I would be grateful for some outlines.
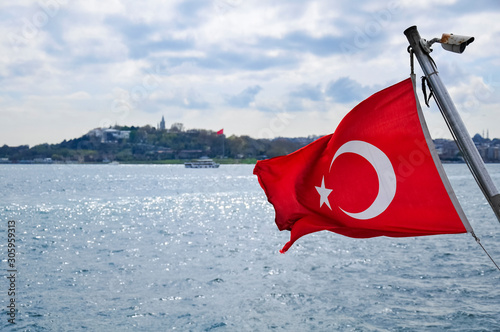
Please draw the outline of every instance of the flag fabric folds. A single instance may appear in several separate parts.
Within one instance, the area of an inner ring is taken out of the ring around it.
[[[218,133],[215,134],[219,135],[222,135],[223,133],[223,129],[222,129],[216,132]]]
[[[297,239],[312,232],[326,230],[354,238],[366,238],[380,236],[401,237],[461,233],[472,230],[448,181],[433,145],[414,91],[413,80],[409,78],[373,95],[359,104],[345,116],[333,134],[325,136],[291,154],[257,162],[254,172],[269,201],[275,208],[275,222],[280,230],[291,230],[291,239],[280,252],[286,252]]]

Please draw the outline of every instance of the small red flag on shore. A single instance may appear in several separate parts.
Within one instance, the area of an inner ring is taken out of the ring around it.
[[[219,135],[222,135],[223,133],[223,129],[222,129],[216,132],[218,133],[215,134]]]
[[[275,221],[279,230],[291,230],[291,239],[280,252],[285,253],[297,239],[309,233],[326,230],[354,238],[366,238],[379,236],[402,237],[441,234],[464,233],[472,230],[445,175],[429,134],[414,92],[412,80],[407,79],[373,95],[361,103],[345,116],[333,134],[325,136],[289,155],[260,161],[256,164],[254,172],[276,213]]]

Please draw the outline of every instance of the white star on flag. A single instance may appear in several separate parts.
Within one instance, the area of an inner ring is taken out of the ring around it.
[[[317,191],[320,195],[320,209],[324,203],[325,204],[326,204],[331,211],[330,201],[329,203],[328,197],[332,191],[332,189],[327,189],[325,186],[324,179],[324,175],[322,179],[321,187],[315,186],[315,187]]]

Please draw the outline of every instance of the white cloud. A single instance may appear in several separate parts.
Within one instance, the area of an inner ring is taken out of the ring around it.
[[[500,35],[500,28],[496,23],[500,9],[496,1],[486,1],[480,6],[464,1],[336,1],[270,1],[215,0],[211,2],[197,1],[91,1],[71,3],[65,0],[42,0],[0,4],[0,145],[55,143],[74,137],[102,124],[155,125],[164,114],[167,122],[183,122],[186,128],[224,129],[230,134],[293,136],[330,133],[351,107],[378,90],[406,78],[409,72],[409,58],[404,30],[411,25],[417,25],[423,38],[433,38],[444,32],[473,35],[477,38],[462,55],[446,53],[437,45],[432,55],[438,64],[441,75],[462,113],[471,115],[466,122],[472,133],[497,121],[500,107],[500,47],[494,42]],[[328,87],[344,78],[344,85],[336,86],[337,96],[328,92]],[[426,111],[431,122],[440,114],[434,109]],[[490,136],[500,137],[500,129],[491,127]],[[474,98],[478,101],[471,107]]]

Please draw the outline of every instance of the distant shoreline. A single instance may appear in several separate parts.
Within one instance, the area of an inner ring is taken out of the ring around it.
[[[61,162],[57,161],[48,163],[38,162],[8,162],[0,163],[0,165],[111,165],[109,166],[118,165],[178,165],[183,166],[185,162],[191,161],[186,159],[187,160],[171,160],[149,161],[135,161],[113,162]],[[258,160],[253,158],[243,159],[234,159],[230,158],[224,159],[220,159],[214,158],[213,160],[218,163],[222,165],[255,165]],[[441,164],[465,164],[465,161],[453,161],[441,160]],[[485,162],[485,164],[500,164],[500,162]]]
[[[0,163],[0,165],[112,165],[156,165],[184,165],[184,163],[190,161],[190,159],[180,160],[182,159],[174,159],[170,160],[141,161],[106,162],[62,162],[58,161],[48,162],[35,162],[31,161],[17,162],[8,162]],[[228,158],[221,159],[219,158],[213,158],[214,161],[222,165],[249,165],[256,164],[257,159],[253,158],[240,159]]]
[[[131,164],[182,164],[188,161],[204,157],[210,158],[221,164],[255,164],[258,160],[287,155],[300,149],[320,138],[320,136],[297,137],[293,138],[256,139],[248,136],[226,136],[210,130],[198,129],[184,130],[182,124],[177,124],[170,129],[159,129],[149,126],[138,127],[116,126],[112,128],[95,128],[79,138],[55,144],[43,144],[32,147],[26,146],[9,147],[5,145],[0,147],[0,164],[7,164],[11,163],[24,164],[104,164],[110,163]],[[500,163],[500,138],[489,139],[476,134],[472,139],[485,163]],[[455,141],[446,139],[434,139],[433,143],[440,160],[444,163],[463,163],[462,155]]]

